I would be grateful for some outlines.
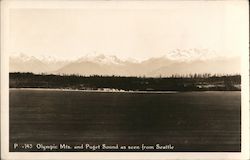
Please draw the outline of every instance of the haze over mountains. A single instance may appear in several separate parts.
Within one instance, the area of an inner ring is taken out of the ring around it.
[[[96,54],[92,55],[88,55],[75,59],[70,60],[57,58],[49,56],[49,57],[44,56],[38,57],[30,56],[23,54],[15,55],[10,57],[10,72],[25,72],[57,74],[78,74],[87,76],[92,75],[104,75],[135,76],[145,76],[150,77],[169,76],[173,74],[189,74],[200,73],[223,74],[233,74],[240,73],[240,57],[218,57],[215,52],[205,49],[195,49],[183,50],[177,49],[170,52],[163,56],[159,57],[154,57],[141,61],[136,60],[131,58],[125,59],[121,59],[113,55]]]

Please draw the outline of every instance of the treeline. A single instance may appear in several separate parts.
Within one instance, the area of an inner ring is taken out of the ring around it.
[[[114,76],[101,76],[95,75],[91,76],[71,75],[62,75],[44,74],[22,73],[10,73],[10,88],[50,88],[73,89],[87,90],[108,89],[115,89],[129,91],[211,91],[239,91],[241,82],[241,76],[237,74],[235,75],[213,75],[208,73],[202,74],[198,74],[174,75],[167,77],[136,77]]]

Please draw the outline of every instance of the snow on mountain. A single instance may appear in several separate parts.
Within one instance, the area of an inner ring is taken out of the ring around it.
[[[218,57],[218,53],[217,55],[216,52],[208,49],[199,49],[193,48],[195,49],[182,49],[184,50],[178,49],[168,52],[165,56],[165,58],[172,60],[183,61],[189,61],[202,60],[206,60],[213,59]]]
[[[124,62],[122,60],[113,55],[95,54],[90,54],[92,55],[87,55],[77,60],[78,63],[83,62],[89,62],[101,64],[105,64],[110,65],[114,64],[116,65],[120,65]]]
[[[141,61],[136,60],[127,58],[128,59],[121,59],[113,55],[96,54],[88,55],[72,60],[64,59],[56,57],[50,56],[38,56],[40,57],[29,56],[24,54],[14,55],[10,57],[10,72],[25,72],[42,73],[65,74],[78,74],[87,76],[92,75],[109,75],[132,76],[151,76],[153,77],[161,75],[164,76],[168,76],[172,74],[199,73],[205,72],[208,73],[240,73],[240,59],[236,58],[220,57],[213,51],[205,49],[193,49],[183,50],[177,49],[172,51],[161,57],[156,57]]]
[[[26,55],[26,54],[21,53],[19,54],[15,54],[10,56],[9,60],[10,66],[10,72],[24,72],[43,73],[50,73],[60,68],[69,63],[69,61],[64,60],[60,60],[55,58],[51,56],[50,57],[46,56],[38,56],[38,57]]]
[[[11,58],[9,59],[14,60],[22,62],[34,61],[39,60],[33,56],[29,56],[25,54],[21,53],[19,54],[14,54],[9,57]]]
[[[22,54],[16,54],[11,56],[9,60],[10,65],[9,70],[10,68],[10,72],[28,72],[39,73],[46,72],[48,71],[47,67],[48,69],[47,65],[42,62],[38,59],[32,56],[30,56],[20,53]]]
[[[23,62],[27,61],[38,60],[45,63],[55,63],[65,61],[65,62],[72,61],[74,60],[71,60],[59,57],[52,56],[48,55],[44,55],[32,56],[27,54],[21,53],[18,54],[14,54],[10,55],[10,59],[15,59]]]
[[[36,58],[45,63],[51,64],[49,63],[56,63],[60,61],[66,61],[68,60],[58,58],[58,57],[51,56],[45,55],[47,56],[44,55],[40,55],[42,56],[39,56]]]

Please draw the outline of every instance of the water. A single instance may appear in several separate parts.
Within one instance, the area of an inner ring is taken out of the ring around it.
[[[44,151],[35,147],[37,144],[52,145],[66,144],[73,146],[83,144],[97,145],[101,144],[112,145],[136,146],[147,145],[155,146],[156,144],[165,145],[171,144],[175,148],[170,150],[162,149],[157,150],[153,149],[143,150],[144,151],[227,151],[240,151],[241,103],[241,92],[191,92],[163,93],[159,94],[149,93],[104,92],[63,91],[57,90],[25,90],[15,89],[10,91],[10,151]],[[97,149],[96,151],[143,151],[140,149],[129,150],[113,149],[107,150]],[[32,148],[26,147],[25,149],[21,147],[14,148],[14,143],[21,145],[28,144],[32,144]],[[66,150],[53,150],[56,151],[93,151],[92,149],[79,150],[70,149]]]

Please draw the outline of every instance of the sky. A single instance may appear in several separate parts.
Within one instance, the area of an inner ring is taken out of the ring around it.
[[[22,53],[35,56],[42,55],[47,55],[66,58],[72,58],[95,54],[102,54],[115,55],[121,58],[126,58],[130,57],[140,60],[164,55],[173,50],[178,49],[189,49],[193,48],[214,50],[219,56],[239,56],[245,49],[244,42],[248,28],[248,11],[246,1],[168,1],[155,3],[149,2],[144,2],[142,6],[139,1],[124,5],[124,2],[118,2],[106,1],[105,3],[99,2],[103,5],[89,5],[89,3],[80,3],[77,8],[72,7],[54,8],[21,8],[11,9],[9,17],[10,34],[10,54]]]

